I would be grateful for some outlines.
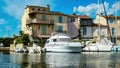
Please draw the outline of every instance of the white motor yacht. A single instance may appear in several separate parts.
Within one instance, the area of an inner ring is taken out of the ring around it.
[[[45,45],[43,49],[42,48],[42,52],[81,52],[82,50],[83,45],[79,42],[72,42],[72,41],[71,37],[66,34],[59,33],[57,34],[56,34],[52,36],[48,39],[47,40]]]

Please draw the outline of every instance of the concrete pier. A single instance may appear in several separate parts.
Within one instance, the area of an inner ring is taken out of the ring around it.
[[[0,47],[0,51],[9,51],[9,48],[11,47]]]

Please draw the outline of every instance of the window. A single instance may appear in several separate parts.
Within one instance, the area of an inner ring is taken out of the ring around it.
[[[45,11],[45,9],[42,10]]]
[[[75,18],[71,18],[71,21],[69,22],[75,22]]]
[[[53,42],[57,42],[57,39],[53,39]]]
[[[86,35],[87,34],[87,30],[86,27],[83,27],[83,35]]]
[[[37,10],[40,11],[40,9]]]
[[[49,43],[49,40],[47,40],[46,43]]]
[[[112,35],[115,35],[116,34],[115,29],[116,28],[112,28]]]
[[[44,13],[42,16],[42,20],[46,20],[46,15]]]
[[[115,45],[116,43],[116,38],[111,38],[111,40]]]
[[[93,25],[93,23],[92,19],[81,19],[80,22],[81,22],[81,26],[89,26]]]
[[[33,11],[36,9],[32,8],[32,12]]]
[[[58,40],[61,42],[72,42],[71,38],[59,38]]]
[[[108,19],[108,23],[115,23],[115,19]]]
[[[63,32],[63,26],[58,26],[58,32]]]
[[[61,23],[62,23],[62,16],[59,16],[58,18],[58,22]]]

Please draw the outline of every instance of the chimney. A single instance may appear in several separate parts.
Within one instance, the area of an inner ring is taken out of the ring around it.
[[[103,16],[103,13],[100,13],[100,16]]]
[[[50,5],[47,5],[47,8],[50,8]]]
[[[76,13],[73,13],[73,15],[76,15]]]

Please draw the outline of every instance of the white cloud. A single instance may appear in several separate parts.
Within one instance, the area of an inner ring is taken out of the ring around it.
[[[98,5],[96,6],[98,6],[97,9],[96,14],[101,13],[105,13],[106,10],[108,14],[108,12],[109,8],[108,10],[109,3],[105,2],[104,1],[104,5],[103,7],[103,4],[102,3]],[[105,9],[104,11],[104,7],[105,6]]]
[[[1,18],[0,20],[0,24],[5,24],[7,21],[5,19]]]
[[[86,6],[83,6],[73,7],[73,12],[77,12],[81,14],[91,15],[95,14],[94,15],[98,13],[104,13],[104,11],[103,4],[98,4],[100,5],[96,4],[93,3]],[[119,7],[120,3],[120,2],[116,3],[113,4],[112,7],[108,7],[110,6],[109,3],[105,2],[104,1],[105,8],[107,12],[107,14],[114,14],[117,10],[118,12],[120,9],[120,5]],[[116,11],[115,11],[115,10],[116,10]]]
[[[111,8],[110,10],[109,8],[109,14],[112,14],[120,10],[120,2],[113,4]]]
[[[42,6],[40,5],[44,6],[48,4],[52,5],[53,4],[53,0],[5,0],[6,6],[3,7],[3,10],[9,14],[10,16],[14,17],[19,20],[21,20],[22,14],[23,16],[24,9],[26,6],[27,5],[37,5]],[[51,6],[54,7],[54,6],[55,5]]]
[[[83,6],[79,6],[78,8],[78,12],[80,12],[84,13],[88,15],[92,14],[95,10],[96,12],[97,6],[96,4],[91,4],[85,7]]]

